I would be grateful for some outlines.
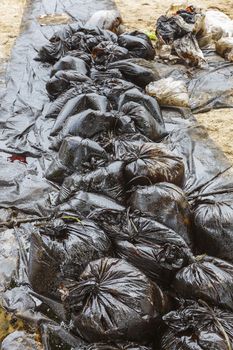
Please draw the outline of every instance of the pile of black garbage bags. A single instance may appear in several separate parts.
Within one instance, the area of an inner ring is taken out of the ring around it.
[[[163,15],[158,18],[156,25],[156,34],[158,39],[157,44],[157,55],[167,59],[169,55],[177,56],[184,62],[189,65],[198,66],[204,68],[206,65],[206,61],[201,48],[208,46],[213,38],[211,34],[208,32],[205,21],[205,15],[204,11],[193,6],[189,6],[184,9],[180,9],[171,16]],[[221,37],[221,32],[218,36]],[[219,34],[215,34],[215,36]]]
[[[46,86],[51,102],[45,116],[55,120],[50,134],[51,146],[54,156],[45,174],[47,179],[57,185],[60,190],[51,200],[54,208],[54,219],[32,231],[30,247],[29,279],[34,292],[62,304],[65,310],[64,322],[72,334],[83,340],[77,350],[147,350],[151,349],[174,350],[199,350],[203,349],[228,350],[233,348],[233,260],[231,240],[233,215],[229,198],[225,201],[222,195],[208,193],[191,207],[182,189],[185,179],[185,171],[182,159],[160,142],[167,134],[159,105],[155,99],[145,94],[144,87],[155,79],[153,72],[134,63],[131,58],[154,59],[154,47],[146,35],[138,32],[117,35],[97,28],[90,28],[74,23],[56,33],[40,51],[37,59],[51,64],[51,76]],[[219,214],[223,217],[222,227],[217,227]]]

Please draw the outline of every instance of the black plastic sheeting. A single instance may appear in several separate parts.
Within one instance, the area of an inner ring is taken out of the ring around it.
[[[102,96],[97,96],[102,84],[92,87],[92,81],[84,75],[86,93],[80,96],[75,89],[63,98],[69,100],[68,107],[62,111],[54,127],[54,119],[47,116],[52,110],[46,87],[54,97],[62,92],[56,83],[58,75],[50,81],[51,65],[38,60],[39,51],[62,25],[40,26],[38,16],[57,13],[66,13],[74,20],[85,20],[98,9],[116,9],[112,1],[37,1],[28,6],[25,16],[25,31],[17,41],[8,70],[6,94],[1,105],[1,132],[0,143],[1,155],[0,186],[1,225],[16,227],[2,232],[0,238],[2,250],[1,290],[4,307],[40,329],[44,350],[62,349],[113,349],[152,350],[150,340],[157,341],[155,335],[162,334],[164,325],[171,328],[163,336],[162,347],[181,345],[180,333],[191,327],[189,323],[173,325],[173,318],[193,314],[193,305],[198,308],[197,321],[203,322],[203,333],[209,330],[202,313],[211,314],[215,326],[210,329],[220,344],[226,344],[224,337],[217,335],[214,312],[224,320],[230,311],[211,310],[203,304],[192,304],[166,315],[161,328],[161,316],[177,306],[173,294],[180,298],[202,298],[217,307],[225,287],[232,287],[231,272],[233,238],[232,233],[232,189],[231,166],[223,154],[209,138],[204,128],[198,124],[189,109],[159,106],[156,100],[144,94],[143,89],[147,83],[158,78],[161,66],[167,72],[180,75],[178,68],[159,64],[156,69],[146,70],[135,65],[135,59],[123,59],[110,62],[111,73],[92,69],[91,76],[100,80],[109,74],[116,74],[112,86],[108,86]],[[208,75],[204,71],[193,72],[193,78],[189,84],[193,111],[226,105],[228,85],[223,82],[231,75],[232,64],[222,63],[216,70],[213,64],[213,80],[223,77],[222,83],[211,85],[213,94],[201,95],[208,84]],[[186,268],[194,273],[208,269],[207,277],[196,286],[196,280],[186,280]],[[3,349],[9,350],[24,333],[15,333],[2,344]],[[218,290],[208,294],[205,289],[206,280],[211,283],[213,278],[218,279]],[[111,143],[111,135],[104,133],[112,124],[118,128],[118,140]],[[79,102],[82,106],[77,128],[72,117],[72,110]],[[232,296],[230,292],[220,305],[232,309]],[[71,163],[83,169],[81,175],[69,167]],[[29,336],[24,346],[36,346]],[[144,46],[142,56],[154,54]],[[191,284],[196,289],[191,296],[187,291]],[[116,50],[119,56],[126,53],[121,47]],[[168,288],[176,274],[175,283],[167,294]],[[196,257],[192,254],[207,254],[211,256]],[[127,46],[127,35],[120,40]],[[120,113],[108,113],[112,107]],[[49,220],[56,213],[60,219]],[[193,342],[188,332],[186,342]],[[70,280],[78,275],[79,279],[75,283]],[[95,301],[103,297],[101,306]],[[114,39],[114,34],[102,33]],[[79,216],[90,217],[80,221]],[[114,154],[114,159],[109,159],[109,154]],[[34,224],[22,223],[31,220]],[[95,136],[102,131],[102,137]],[[12,280],[18,282],[12,287]],[[28,251],[30,256],[28,269]]]
[[[47,153],[48,147],[48,134],[54,122],[43,117],[42,111],[49,100],[45,88],[46,83],[49,79],[51,69],[49,64],[35,61],[38,51],[47,41],[62,25],[41,26],[38,21],[41,16],[57,14],[67,14],[74,20],[87,21],[92,14],[99,10],[116,9],[115,3],[111,1],[79,1],[75,0],[59,1],[55,0],[49,1],[39,1],[29,3],[24,16],[25,30],[17,40],[12,53],[12,57],[7,70],[6,82],[7,86],[6,94],[1,104],[0,121],[1,128],[0,135],[0,149],[4,152],[22,154],[26,156],[28,165],[9,162],[8,155],[1,153],[1,168],[3,172],[0,176],[0,201],[2,207],[21,210],[29,214],[48,215],[45,193],[48,194],[57,189],[42,177],[52,156]]]
[[[163,78],[172,77],[176,80],[184,81],[187,87],[189,98],[190,108],[194,114],[206,112],[212,109],[227,108],[232,108],[233,106],[232,96],[233,78],[232,79],[233,66],[232,62],[226,61],[221,57],[212,49],[202,49],[207,65],[205,68],[195,68],[181,64],[180,62],[166,63],[160,60],[156,62],[148,62],[141,60],[141,65],[152,69],[153,73],[157,75],[158,79]]]

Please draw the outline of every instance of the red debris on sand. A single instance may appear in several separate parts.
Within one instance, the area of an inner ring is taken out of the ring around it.
[[[6,159],[10,161],[10,162],[19,161],[22,163],[27,164],[26,156],[22,155],[12,154],[11,156]]]

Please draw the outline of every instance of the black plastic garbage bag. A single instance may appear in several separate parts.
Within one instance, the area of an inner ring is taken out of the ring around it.
[[[71,26],[67,26],[62,29],[58,31],[50,38],[48,43],[40,48],[38,55],[38,59],[44,62],[54,63],[58,60],[63,56],[64,56],[67,51],[72,49],[70,42],[70,40],[75,29],[73,30]],[[76,27],[77,31],[80,27],[79,25]]]
[[[50,117],[54,118],[58,116],[58,115],[69,100],[73,99],[73,98],[84,94],[99,93],[99,88],[92,80],[88,80],[88,81],[80,83],[76,82],[74,86],[59,95],[55,100],[50,102],[45,108],[43,112],[45,117],[49,118]]]
[[[116,158],[119,159],[124,160],[125,164],[125,172],[126,180],[132,185],[149,185],[161,182],[170,182],[180,186],[183,184],[184,178],[184,166],[181,158],[178,157],[161,144],[151,143],[123,142],[116,142]]]
[[[128,261],[142,271],[149,277],[157,282],[165,284],[170,284],[175,275],[181,268],[194,260],[191,252],[183,238],[176,232],[164,225],[148,217],[140,217],[133,215],[125,215],[120,217],[114,222],[104,222],[100,223],[101,227],[108,233],[112,241],[114,249],[118,256]]]
[[[61,350],[85,349],[85,342],[81,339],[82,338],[76,337],[69,332],[69,330],[66,330],[65,327],[59,324],[48,324],[42,323],[41,322],[40,327],[41,338],[43,346],[43,350],[52,350],[63,349]]]
[[[57,62],[56,62],[51,71],[51,77],[59,71],[63,71],[66,70],[71,71],[75,71],[81,74],[86,75],[88,74],[88,68],[85,62],[81,59],[73,56],[67,55],[66,56],[62,58]]]
[[[195,17],[196,13],[195,9],[192,5],[190,6],[189,6],[185,9],[181,9],[176,12],[176,14],[180,16],[184,19],[186,23],[189,23],[194,24],[195,22]]]
[[[143,33],[137,31],[133,31],[135,32],[121,34],[118,38],[118,41],[119,45],[125,48],[129,51],[130,56],[136,58],[143,58],[149,60],[153,60],[155,55],[155,51],[151,42],[151,41],[147,35]]]
[[[116,110],[118,109],[118,105],[120,96],[121,95],[127,91],[132,89],[135,88],[134,84],[121,79],[117,79],[115,78],[113,79],[107,79],[103,81],[101,86],[103,90],[103,94],[107,97],[113,109]]]
[[[40,228],[40,232],[34,231],[31,236],[31,240],[28,271],[29,275],[29,280],[34,291],[43,295],[59,298],[59,294],[58,290],[61,282],[67,279],[78,277],[90,261],[103,257],[110,254],[111,242],[104,232],[93,222],[85,219],[79,222],[67,223],[61,219],[57,219]]]
[[[52,161],[47,170],[45,174],[45,177],[50,180],[55,182],[62,183],[62,182],[66,176],[71,175],[75,171],[80,170],[85,171],[85,169],[94,170],[97,166],[105,163],[108,158],[107,154],[103,148],[97,143],[89,139],[83,139],[77,136],[75,137],[70,136],[64,139],[58,153],[57,157]]]
[[[80,347],[73,349],[76,350],[152,350],[152,347],[148,346],[145,346],[133,343],[128,343],[128,342],[126,343],[96,343],[89,345],[85,347]]]
[[[117,122],[116,116],[112,113],[108,112],[104,113],[100,111],[96,111],[91,109],[88,109],[80,113],[74,115],[67,119],[60,133],[57,137],[57,141],[58,143],[66,137],[70,135],[75,136],[79,136],[85,138],[91,138],[97,134],[106,131],[110,130],[114,128]]]
[[[100,65],[107,66],[109,63],[121,60],[128,59],[129,57],[129,53],[127,49],[116,44],[115,43],[106,41],[101,43],[92,49],[92,57],[96,65]]]
[[[161,350],[207,350],[211,349],[218,350],[228,350],[232,349],[233,343],[233,314],[227,311],[222,310],[218,308],[211,308],[204,302],[188,301],[176,311],[172,311],[163,317],[164,322],[168,325],[169,329],[162,337],[161,346]]]
[[[66,91],[62,93],[53,101],[51,101],[47,108],[47,109],[45,112],[45,117],[57,117],[57,116],[62,109],[69,100],[75,97],[79,94],[79,90],[78,86],[73,86],[75,87],[72,87]]]
[[[90,81],[90,78],[86,75],[74,70],[61,70],[57,72],[52,76],[52,77],[46,84],[46,88],[50,98],[55,98],[66,90],[70,89],[73,86],[77,83],[81,83],[85,82]]]
[[[123,79],[123,76],[119,69],[113,69],[115,68],[110,69],[107,67],[102,67],[104,66],[96,67],[98,66],[91,68],[90,72],[90,76],[92,80],[96,83],[101,83],[107,79]]]
[[[163,126],[159,123],[142,104],[134,102],[127,102],[129,103],[125,103],[121,109],[121,112],[131,118],[135,125],[135,128],[136,132],[140,132],[146,136],[150,139],[154,141],[161,139],[161,134],[163,135],[165,134]]]
[[[119,120],[118,128],[97,135],[92,139],[98,142],[109,154],[111,158],[112,156],[115,161],[115,155],[116,145],[118,145],[123,142],[128,142],[128,140],[131,140],[132,142],[136,142],[141,144],[150,142],[152,140],[148,139],[144,134],[138,133],[134,123],[130,118],[126,116],[121,116]]]
[[[138,125],[142,127],[143,131],[144,130],[148,132],[151,127],[156,136],[152,137],[152,139],[156,138],[154,137],[160,138],[164,137],[166,134],[164,126],[164,122],[160,108],[158,103],[155,98],[153,98],[145,94],[134,86],[131,90],[127,89],[127,91],[121,95],[118,104],[118,110],[124,109],[124,105],[127,103],[131,103],[133,102],[141,105],[143,109],[144,115],[145,120],[143,124],[140,120],[141,112],[136,114],[138,121]],[[157,127],[157,131],[152,123],[151,118],[154,118],[158,122]],[[150,121],[149,125],[146,126],[146,120]],[[129,111],[130,115],[134,115]],[[158,123],[160,125],[160,129],[159,127]],[[152,131],[150,135],[152,136]]]
[[[97,194],[92,192],[78,191],[74,196],[65,203],[62,204],[57,207],[57,212],[60,213],[69,212],[77,214],[87,215],[93,214],[102,210],[108,210],[117,212],[121,213],[121,212],[125,211],[125,207],[121,205],[116,201],[109,197],[105,195]]]
[[[71,50],[81,50],[85,52],[90,53],[93,47],[94,47],[103,41],[110,41],[117,42],[117,36],[113,33],[109,31],[103,30],[97,27],[90,28],[81,25],[80,23],[76,22],[76,23],[68,25],[64,27],[59,31],[54,34],[50,39],[48,44],[44,45],[40,50],[38,54],[38,58],[43,62],[47,62],[54,63],[62,57],[68,52],[70,53]]]
[[[132,194],[129,200],[129,204],[132,210],[134,210],[145,216],[150,216],[155,220],[165,225],[181,235],[189,245],[191,241],[191,210],[187,198],[182,190],[173,184],[167,183],[163,183],[159,183],[155,185],[146,187],[139,187]]]
[[[50,133],[53,136],[57,134],[64,126],[64,124],[70,116],[75,115],[81,112],[86,112],[86,110],[93,110],[104,113],[109,109],[109,105],[108,101],[106,97],[95,93],[79,94],[77,93],[75,97],[69,99],[64,105],[57,117],[53,127]]]
[[[86,52],[82,50],[76,49],[78,50],[72,50],[67,52],[66,55],[67,56],[75,57],[80,59],[84,61],[87,65],[89,67],[91,66],[92,60],[91,54],[90,52]]]
[[[123,174],[124,163],[120,161],[116,161],[105,167],[101,167],[98,169],[85,175],[79,173],[75,173],[69,177],[66,178],[63,183],[59,193],[58,200],[59,203],[63,203],[69,198],[77,191],[84,190],[90,192],[94,192],[101,193],[108,196],[121,202],[124,198],[125,194],[124,192],[125,182]]]
[[[195,240],[199,253],[205,253],[228,261],[233,262],[233,186],[231,178],[227,180],[221,177],[215,179],[204,187],[199,193],[193,204],[194,214],[194,226]]]
[[[134,63],[129,60],[122,60],[120,61],[114,62],[109,64],[108,67],[110,69],[118,69],[122,74],[125,79],[133,83],[138,86],[143,88],[151,82],[155,80],[156,80],[156,78],[152,70],[143,67]]]
[[[123,113],[131,117],[134,122],[136,127],[138,131],[142,133],[153,141],[157,141],[166,135],[163,118],[158,104],[156,100],[142,93],[137,89],[131,89],[121,96],[118,106],[119,110]]]
[[[191,32],[193,27],[185,26],[186,21],[182,20],[182,16],[178,15],[173,16],[169,17],[163,15],[158,18],[156,25],[156,34],[158,38],[163,40],[166,44],[170,44],[174,42],[175,39],[181,38],[186,34],[190,32]],[[193,16],[195,18],[195,13]]]
[[[224,307],[233,310],[233,265],[219,259],[203,255],[196,257],[196,261],[180,270],[175,277],[173,285],[176,293],[182,297],[191,299],[191,298],[204,300],[212,305]]]
[[[164,295],[157,285],[151,282],[144,274],[124,260],[105,258],[90,263],[80,277],[80,281],[72,283],[68,288],[63,291],[65,300],[65,305],[70,312],[75,329],[83,338],[89,341],[126,341],[139,341],[148,340],[155,335],[158,323],[166,305],[166,301]]]

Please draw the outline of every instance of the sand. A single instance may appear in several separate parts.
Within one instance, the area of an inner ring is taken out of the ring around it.
[[[22,16],[24,7],[26,3],[26,0],[1,0],[0,11],[0,59],[5,59],[9,57],[11,50],[13,44],[15,40],[19,33],[21,21]]]
[[[164,14],[169,9],[172,4],[178,4],[183,3],[183,1],[175,0],[116,0],[118,7],[121,12],[126,26],[131,29],[135,28],[142,29],[150,30],[154,30],[156,20],[160,15]],[[207,0],[197,1],[195,0],[190,2],[195,5],[195,4],[204,8],[211,8],[218,9],[222,11],[233,18],[233,1],[227,0]]]

